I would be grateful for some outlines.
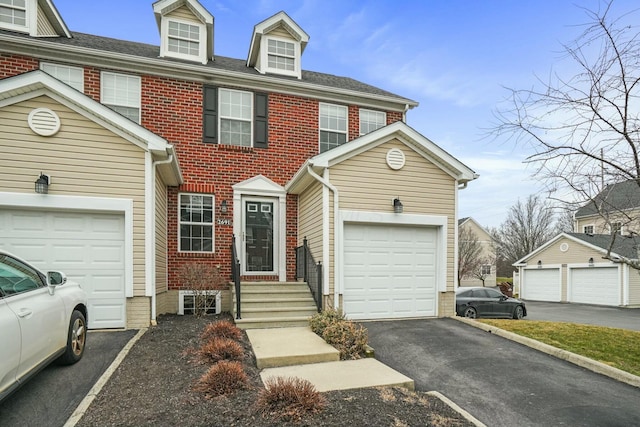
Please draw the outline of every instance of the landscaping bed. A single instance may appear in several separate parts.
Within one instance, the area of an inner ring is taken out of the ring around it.
[[[227,395],[207,398],[204,393],[196,390],[200,379],[212,365],[196,355],[202,343],[201,334],[209,322],[231,318],[226,315],[202,317],[167,315],[158,318],[158,325],[149,329],[135,345],[84,415],[77,426],[310,426],[472,426],[469,422],[438,399],[421,392],[410,392],[401,388],[374,388],[328,392],[320,394],[327,404],[319,412],[305,415],[301,418],[283,418],[278,414],[263,414],[257,405],[260,390],[264,389],[251,347],[244,332],[240,342],[245,354],[242,364],[248,379],[248,387]]]

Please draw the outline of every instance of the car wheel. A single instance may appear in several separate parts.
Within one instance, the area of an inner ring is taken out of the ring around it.
[[[522,306],[521,305],[517,305],[515,309],[513,315],[513,319],[521,320],[524,316],[524,311]]]
[[[72,314],[69,326],[67,343],[65,352],[58,360],[60,364],[69,365],[78,362],[82,357],[84,352],[86,340],[86,320],[83,314],[79,310],[74,310]]]
[[[477,312],[475,308],[473,307],[467,307],[464,311],[463,313],[464,317],[473,319],[477,318]]]

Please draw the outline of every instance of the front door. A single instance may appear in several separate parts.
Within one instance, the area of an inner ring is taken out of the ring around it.
[[[277,274],[278,261],[277,257],[278,249],[277,244],[278,240],[277,219],[277,200],[266,198],[243,198],[243,242],[242,265],[243,274],[251,275],[266,274],[270,275]]]

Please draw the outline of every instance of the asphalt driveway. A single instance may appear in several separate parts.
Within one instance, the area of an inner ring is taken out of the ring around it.
[[[12,395],[0,404],[0,426],[25,427],[39,426],[56,427],[63,426],[72,413],[129,340],[135,336],[138,330],[128,330],[124,331],[89,331],[87,338],[87,344],[83,358],[76,364],[69,366],[50,365],[39,373]]]
[[[640,308],[628,308],[610,307],[578,304],[526,301],[527,311],[528,311],[526,320],[537,320],[567,322],[619,328],[640,331]]]
[[[441,392],[488,426],[549,426],[554,425],[577,426],[621,426],[640,425],[640,389],[619,382],[494,335],[452,319],[426,319],[361,323],[369,330],[369,340],[377,359],[413,379],[417,390]]]

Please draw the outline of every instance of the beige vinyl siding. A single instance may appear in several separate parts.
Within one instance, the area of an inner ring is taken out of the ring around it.
[[[39,6],[37,9],[37,27],[36,31],[38,36],[58,36],[54,28]]]
[[[448,291],[454,291],[455,215],[455,180],[441,169],[399,141],[393,140],[346,160],[331,168],[330,173],[330,182],[340,190],[340,209],[370,211],[393,212],[392,199],[399,196],[403,204],[405,214],[422,214],[447,216],[447,248],[446,287]],[[386,154],[390,148],[397,148],[403,151],[406,158],[406,164],[401,170],[395,171],[386,166]]]
[[[602,259],[603,253],[572,240],[562,238],[544,250],[528,259],[526,264],[533,266],[537,264],[538,260],[542,261],[543,266],[547,264],[559,264],[560,262],[564,264],[587,264],[590,257],[593,258],[595,263],[604,262],[608,262]],[[569,248],[565,253],[560,250],[561,243],[567,243]]]
[[[585,218],[577,219],[576,222],[577,223],[575,232],[580,233],[584,233],[584,227],[590,225],[594,226],[594,234],[610,234],[610,229],[605,219],[599,216],[593,216]],[[630,231],[635,231],[636,233],[640,233],[640,210],[638,211],[629,211],[627,216],[621,214],[618,218],[614,215],[608,220],[611,222],[623,222],[623,234],[629,234]],[[629,218],[634,218],[634,220],[628,223]]]
[[[477,237],[482,249],[481,257],[492,261],[491,265],[492,273],[485,278],[484,286],[496,286],[496,271],[495,256],[492,247],[492,241],[490,236],[484,229],[480,227],[472,220],[468,220],[462,224],[462,227],[470,229]],[[482,286],[483,282],[479,279],[474,277],[467,277],[461,279],[461,286]]]
[[[167,14],[166,17],[188,21],[200,24],[201,23],[197,18],[186,6],[183,6]]]
[[[0,122],[3,126],[0,135],[0,191],[34,193],[34,183],[41,171],[51,176],[52,183],[48,194],[124,198],[133,200],[133,251],[134,295],[144,295],[145,285],[145,217],[144,213],[145,199],[145,152],[138,147],[46,96],[36,98],[0,108]],[[61,122],[61,129],[55,136],[47,137],[38,136],[29,129],[27,121],[28,114],[35,108],[48,107],[59,115]]]
[[[265,34],[274,37],[278,37],[291,40],[291,41],[295,41],[291,35],[290,33],[280,26]]]
[[[167,206],[168,195],[167,188],[159,173],[156,170],[156,175],[155,195],[156,199],[155,208],[155,236],[156,242],[155,246],[156,278],[156,293],[162,293],[168,291],[167,272],[168,274],[167,257]]]
[[[640,307],[640,270],[632,269],[634,268],[629,267],[629,305],[632,306]]]
[[[151,306],[150,299],[146,297],[135,297],[131,298],[127,298],[127,329],[145,328],[149,328],[149,320],[151,317]]]
[[[323,208],[322,204],[323,190],[322,183],[316,182],[309,187],[305,192],[299,195],[298,202],[298,245],[302,245],[304,237],[306,236],[312,253],[316,262],[322,260],[322,242]]]

